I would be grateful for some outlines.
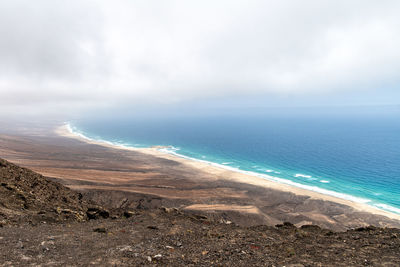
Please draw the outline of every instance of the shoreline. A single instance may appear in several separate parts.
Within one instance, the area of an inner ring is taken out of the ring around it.
[[[196,170],[202,171],[212,175],[216,181],[223,179],[236,182],[248,184],[261,187],[308,197],[325,201],[328,201],[351,207],[356,211],[365,212],[377,215],[381,215],[393,219],[400,221],[400,214],[398,214],[388,211],[366,204],[318,192],[282,182],[275,181],[281,179],[272,176],[263,174],[262,177],[251,172],[236,170],[230,167],[218,166],[221,164],[195,159],[169,151],[160,149],[160,147],[137,148],[114,144],[110,142],[93,140],[79,133],[74,133],[68,124],[66,124],[56,128],[54,132],[59,136],[75,139],[86,143],[99,145],[113,149],[125,150],[138,152],[153,156],[178,162]]]

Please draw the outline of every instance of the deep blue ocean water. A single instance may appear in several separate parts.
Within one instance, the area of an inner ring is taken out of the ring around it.
[[[258,175],[268,174],[275,177],[278,181],[364,203],[400,214],[400,115],[364,116],[274,116],[260,115],[245,115],[235,116],[231,115],[217,116],[171,116],[140,118],[131,116],[117,119],[97,118],[84,119],[69,122],[73,130],[93,139],[104,140],[129,146],[144,147],[156,145],[171,146],[167,151],[192,158],[216,163]]]

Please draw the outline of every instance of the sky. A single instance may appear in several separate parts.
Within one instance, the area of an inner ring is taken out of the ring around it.
[[[400,105],[400,1],[382,1],[348,0],[326,1],[322,0],[238,1],[139,0],[135,1],[67,0],[0,0],[0,112],[4,115],[58,116],[65,117],[98,110],[133,110],[180,106],[213,107],[219,106],[240,108],[265,107]]]

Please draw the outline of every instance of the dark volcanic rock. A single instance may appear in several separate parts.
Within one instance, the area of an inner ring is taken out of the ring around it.
[[[89,207],[86,213],[89,219],[94,219],[105,218],[103,219],[109,218],[110,214],[109,211],[105,210],[104,208],[98,207]]]
[[[135,213],[131,211],[124,211],[123,215],[125,218],[129,218],[133,216],[134,214],[135,216]]]
[[[101,228],[96,228],[92,231],[100,233],[105,233],[108,231],[103,227],[99,227]]]

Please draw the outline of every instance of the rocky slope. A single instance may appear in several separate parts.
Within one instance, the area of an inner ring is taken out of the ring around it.
[[[294,266],[400,266],[400,229],[367,227],[354,229],[344,232],[334,232],[314,226],[305,226],[298,228],[289,223],[274,226],[260,226],[248,227],[238,226],[221,218],[209,218],[201,214],[189,213],[173,208],[156,209],[138,204],[136,208],[113,210],[109,216],[106,210],[76,192],[31,171],[0,160],[0,217],[2,221],[0,225],[0,266],[50,265],[55,266],[86,266],[90,265],[105,266]]]
[[[101,209],[90,201],[85,201],[80,193],[74,191],[56,182],[54,182],[28,169],[19,167],[0,158],[0,224],[35,223],[42,221],[52,222],[69,220],[76,221],[83,221],[87,220],[89,216],[99,213]]]

